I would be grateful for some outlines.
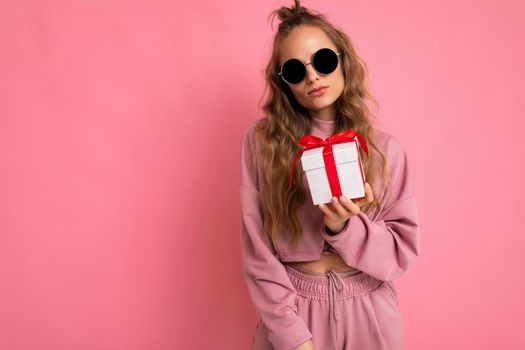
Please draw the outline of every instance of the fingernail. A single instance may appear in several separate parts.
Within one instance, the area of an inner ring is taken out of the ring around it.
[[[340,197],[341,202],[346,203],[346,198],[343,196]]]
[[[338,201],[337,202],[337,197],[333,196],[335,197],[332,197],[332,199],[333,203],[337,203]]]

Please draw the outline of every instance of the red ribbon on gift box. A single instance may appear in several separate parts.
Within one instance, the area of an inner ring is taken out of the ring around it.
[[[342,193],[337,172],[335,160],[333,154],[333,149],[332,145],[347,142],[356,142],[356,136],[367,157],[368,155],[368,149],[365,138],[361,135],[357,133],[352,129],[335,134],[323,140],[324,139],[311,135],[307,135],[300,138],[298,144],[303,147],[293,160],[292,166],[290,174],[289,188],[291,188],[293,171],[298,158],[304,151],[324,146],[323,151],[323,157],[326,171],[331,191],[333,196],[341,197]]]

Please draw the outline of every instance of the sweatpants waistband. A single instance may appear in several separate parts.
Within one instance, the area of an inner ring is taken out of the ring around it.
[[[372,290],[376,289],[383,281],[377,279],[360,270],[356,270],[347,272],[337,272],[331,269],[324,274],[320,273],[304,272],[297,269],[290,265],[283,264],[291,281],[295,287],[299,295],[312,298],[330,300],[334,283],[337,285],[337,295],[331,296],[340,299],[345,299],[351,297],[365,295]]]

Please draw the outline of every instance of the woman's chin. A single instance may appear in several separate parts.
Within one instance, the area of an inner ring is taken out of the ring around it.
[[[322,110],[331,106],[333,102],[333,101],[332,101],[328,99],[324,100],[319,100],[315,101],[312,103],[310,103],[308,108],[312,110],[317,111]]]

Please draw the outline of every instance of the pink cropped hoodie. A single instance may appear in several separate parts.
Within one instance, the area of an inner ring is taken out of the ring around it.
[[[364,211],[350,218],[340,233],[332,234],[324,224],[324,214],[309,196],[297,212],[302,228],[301,242],[295,250],[288,243],[288,238],[283,238],[274,246],[263,232],[263,219],[260,205],[258,180],[263,172],[253,155],[257,145],[253,136],[254,122],[244,132],[241,145],[240,168],[240,186],[241,223],[240,240],[243,276],[251,299],[262,321],[268,329],[268,337],[276,350],[289,350],[313,337],[305,323],[297,314],[296,303],[297,293],[284,268],[283,262],[318,260],[324,251],[339,254],[345,263],[380,280],[391,281],[401,276],[414,262],[419,254],[419,220],[409,164],[406,152],[401,143],[389,133],[375,128],[375,143],[385,152],[392,188],[391,198],[384,196],[385,187],[380,181],[375,187],[380,199],[381,211],[374,221]],[[312,128],[310,134],[324,139],[334,134],[335,122],[312,118]],[[310,197],[305,173],[302,181]],[[382,178],[380,170],[375,177]]]

